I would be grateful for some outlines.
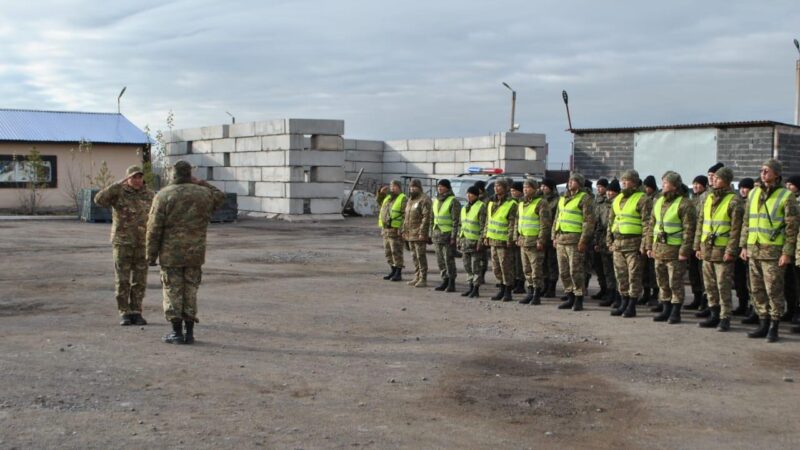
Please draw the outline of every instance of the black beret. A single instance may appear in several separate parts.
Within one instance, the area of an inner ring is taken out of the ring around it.
[[[720,168],[724,167],[724,164],[719,162],[709,168],[707,172],[710,173],[716,173]]]
[[[480,194],[480,190],[474,185],[472,186],[471,186],[467,189],[467,193],[477,196],[481,195]]]
[[[789,177],[788,176],[787,182],[792,184],[799,188],[800,188],[800,175],[793,175]]]
[[[480,190],[483,191],[485,191],[486,187],[486,182],[482,180],[478,180],[480,181],[476,181],[473,186],[474,186]]]
[[[697,183],[702,185],[706,187],[708,186],[708,178],[704,175],[699,175],[694,178],[693,183]]]
[[[657,190],[658,189],[655,178],[653,175],[648,175],[643,181],[643,185],[647,187],[649,187],[655,190]]]
[[[511,187],[511,189],[521,192],[523,191],[523,183],[521,182],[514,182]]]
[[[615,192],[621,192],[621,187],[619,182],[617,179],[613,179],[608,185],[607,190]]]
[[[608,181],[606,178],[601,178],[596,181],[596,186],[608,187],[609,182]]]
[[[451,189],[451,184],[449,180],[447,179],[442,179],[438,181],[438,185],[440,186],[444,186],[448,189]]]
[[[739,188],[744,188],[753,189],[754,187],[754,181],[753,179],[748,177],[749,178],[745,178],[741,179],[738,185]]]
[[[544,178],[541,184],[544,185],[548,187],[553,191],[557,190],[556,189],[556,185],[555,181],[549,178]]]

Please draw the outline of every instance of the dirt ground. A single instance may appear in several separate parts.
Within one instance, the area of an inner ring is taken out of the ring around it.
[[[380,239],[371,219],[349,219],[340,223],[303,224],[252,220],[210,226],[208,259],[200,292],[200,319],[195,346],[166,345],[159,340],[170,328],[162,315],[158,268],[151,268],[145,305],[146,327],[119,327],[113,294],[113,269],[107,224],[87,224],[70,221],[0,223],[0,448],[459,448],[726,448],[800,448],[800,388],[800,337],[785,330],[779,344],[747,339],[738,320],[729,334],[697,328],[693,315],[679,325],[655,324],[648,312],[635,319],[616,318],[590,300],[585,312],[558,311],[552,299],[536,307],[488,301],[495,289],[486,286],[479,301],[380,279],[387,271]],[[430,253],[431,281],[437,281],[435,257]]]

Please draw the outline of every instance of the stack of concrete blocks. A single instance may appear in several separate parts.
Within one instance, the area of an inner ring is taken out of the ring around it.
[[[494,135],[477,137],[395,140],[386,142],[383,157],[383,182],[406,175],[433,178],[448,178],[464,173],[472,166],[487,168],[501,168],[508,174],[529,174],[536,177],[543,177],[546,169],[547,146],[544,134],[522,133],[499,133]]]
[[[345,179],[344,124],[342,120],[279,119],[265,121],[213,126],[194,129],[175,130],[167,135],[167,161],[171,163],[178,159],[185,159],[197,168],[196,174],[226,192],[238,194],[238,209],[248,215],[267,217],[284,216],[288,218],[341,219],[342,187]]]
[[[344,139],[345,155],[345,184],[344,189],[350,189],[360,170],[364,169],[358,185],[357,189],[369,191],[374,193],[376,189],[382,181],[383,177],[383,158],[385,145],[384,141]]]

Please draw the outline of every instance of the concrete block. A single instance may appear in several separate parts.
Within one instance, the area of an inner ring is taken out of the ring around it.
[[[285,166],[285,151],[277,150],[272,150],[268,151],[246,152],[239,152],[230,154],[230,166],[247,167],[261,167],[265,166],[270,167]]]
[[[508,160],[502,162],[502,167],[506,173],[513,174],[511,175],[529,173],[534,174],[545,173],[542,169],[543,161]]]
[[[260,167],[235,167],[235,181],[261,181],[262,178],[261,169]]]
[[[344,149],[344,140],[341,136],[323,135],[320,134],[316,135],[311,135],[309,148],[313,150],[333,150],[335,151]]]
[[[286,183],[286,197],[294,199],[299,198],[340,198],[343,196],[342,185],[341,181],[334,183],[316,183],[312,182],[306,183],[295,183],[297,182]]]
[[[344,167],[341,166],[335,167],[312,167],[310,177],[311,182],[344,182]]]
[[[182,142],[168,143],[166,146],[166,155],[170,156],[175,155],[184,155],[188,153],[188,142],[184,141]]]
[[[383,156],[382,152],[371,151],[355,150],[345,150],[345,161],[375,162],[383,162]]]
[[[293,134],[312,135],[316,134],[344,136],[344,120],[306,119],[286,119],[287,125],[286,133]]]
[[[499,151],[496,149],[484,149],[480,150],[470,150],[470,162],[489,162],[496,161],[499,157]]]
[[[406,170],[407,174],[412,175],[430,175],[434,173],[434,163],[429,163],[409,162],[406,166]]]
[[[525,159],[525,147],[511,146],[502,146],[500,152],[500,159],[513,160],[520,160]]]
[[[217,181],[231,181],[236,180],[236,172],[234,168],[230,167],[213,167],[213,179]]]
[[[468,150],[458,150],[454,151],[454,162],[462,162],[466,163],[470,161],[470,151]]]
[[[453,175],[457,174],[462,173],[463,169],[463,163],[434,163],[434,173],[437,175]]]
[[[252,196],[237,196],[237,202],[239,210],[259,212],[263,212],[262,199],[258,197]]]
[[[272,135],[285,134],[287,133],[286,126],[286,119],[275,119],[273,120],[260,121],[254,123],[254,127],[255,135],[258,136]]]
[[[344,151],[331,151],[309,150],[293,150],[286,151],[287,155],[286,165],[293,166],[335,166],[342,167],[344,164]]]
[[[223,191],[227,193],[235,193],[239,196],[247,196],[251,194],[250,189],[250,182],[246,181],[225,181]]]
[[[464,148],[464,138],[439,138],[434,140],[434,148],[437,150],[458,150]]]
[[[211,167],[224,166],[224,154],[207,153],[209,154],[205,154],[187,155],[195,158],[192,164],[198,167]]]
[[[385,173],[406,174],[407,170],[407,164],[404,162],[389,162],[391,163],[383,162],[383,170]]]
[[[212,151],[215,153],[228,153],[235,152],[235,144],[236,140],[232,138],[225,139],[218,139],[212,141]]]
[[[171,139],[175,139],[177,141],[195,141],[203,139],[202,128],[188,128],[186,129],[172,130],[173,135]]]
[[[383,152],[383,163],[392,162],[401,162],[406,161],[404,154],[408,151],[399,151],[391,149],[387,149],[387,150]]]
[[[495,135],[488,136],[472,137],[464,138],[463,143],[465,149],[479,149],[496,148],[496,139]]]
[[[405,161],[410,162],[429,162],[429,154],[433,153],[433,149],[428,151],[406,151],[401,153],[401,155]]]
[[[303,214],[303,199],[275,198],[262,198],[262,209],[264,212],[280,214]]]
[[[358,162],[350,162],[353,164],[351,169],[347,169],[347,166],[344,167],[349,171],[358,172],[362,167],[366,173],[379,173],[383,172],[383,163]]]
[[[255,195],[259,197],[276,197],[281,198],[285,197],[286,193],[285,187],[286,183],[280,182],[255,182]]]
[[[177,135],[173,131],[169,130],[165,130],[167,131],[162,131],[162,141],[166,144],[173,143],[181,141],[180,140]]]
[[[283,134],[285,135],[279,135],[261,136],[261,148],[264,150],[299,150],[304,148],[304,140],[302,136]]]
[[[268,182],[287,182],[291,181],[296,182],[300,182],[305,181],[305,176],[303,167],[299,166],[295,167],[287,167],[262,167],[262,180]]]
[[[262,150],[261,137],[235,138],[235,152],[249,152],[258,151]]]
[[[538,160],[545,161],[547,156],[547,151],[546,147],[544,148],[525,147],[525,160]]]
[[[357,148],[357,140],[353,139],[344,139],[344,149],[347,150],[356,150]]]
[[[404,151],[409,149],[407,140],[395,140],[391,141],[384,141],[384,151],[391,149],[399,151]]]
[[[355,141],[357,151],[358,150],[381,152],[384,150],[384,141],[368,140],[357,140]]]
[[[341,200],[337,199],[311,199],[310,206],[311,214],[331,214],[340,213],[342,209]]]
[[[434,150],[434,139],[412,139],[407,141],[408,145],[408,150]]]
[[[190,147],[190,153],[197,154],[211,153],[213,150],[213,145],[211,140],[198,140],[196,141],[192,141]]]
[[[455,162],[455,150],[434,150],[436,151],[425,152],[427,157],[427,162]]]
[[[224,181],[208,180],[209,184],[210,184],[214,186],[224,192],[225,190],[225,183]]]
[[[545,135],[537,133],[507,133],[500,133],[500,145],[515,146],[543,147],[546,142]]]
[[[218,125],[202,127],[200,130],[202,138],[207,140],[214,139],[221,139],[229,137],[229,125],[226,124],[222,125]]]
[[[251,137],[255,136],[255,122],[247,122],[243,123],[238,123],[229,125],[228,138],[247,137]]]

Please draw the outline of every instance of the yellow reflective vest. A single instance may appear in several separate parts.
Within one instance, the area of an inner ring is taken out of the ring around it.
[[[469,207],[469,212],[467,212],[467,208],[465,207],[461,209],[461,226],[459,236],[471,240],[476,241],[480,239],[481,231],[479,217],[480,211],[483,207],[484,203],[478,199],[476,202]]]
[[[683,198],[679,197],[670,205],[666,212],[662,218],[662,210],[665,199],[662,195],[656,202],[653,212],[655,220],[655,228],[653,234],[653,243],[658,242],[662,232],[666,233],[666,244],[672,246],[680,246],[682,242],[682,237],[683,229],[682,222],[678,214],[679,208]]]
[[[761,187],[753,189],[750,194],[750,203],[748,227],[748,234],[747,245],[755,244],[779,246],[783,246],[785,233],[784,231],[785,225],[784,208],[786,201],[791,197],[791,192],[784,188],[777,188],[767,199],[765,203],[760,202]]]
[[[438,198],[433,201],[433,219],[434,227],[438,227],[439,230],[444,233],[451,232],[453,228],[453,219],[450,211],[453,199],[456,198],[452,195],[450,195],[441,203]]]
[[[390,216],[391,220],[390,227],[398,229],[402,226],[404,212],[402,209],[402,203],[405,196],[402,192],[396,198],[392,204]],[[382,218],[382,214],[379,214],[378,226],[383,229],[384,225]],[[388,195],[383,201],[381,209],[383,209],[383,206],[392,198]]]
[[[715,234],[715,239],[711,244],[715,246],[726,247],[729,242],[729,238],[731,230],[731,218],[728,212],[730,203],[736,194],[730,192],[721,200],[719,205],[712,215],[713,193],[708,195],[704,203],[703,214],[703,225],[701,237],[701,242],[705,243],[711,234]]]
[[[494,202],[490,202],[488,206],[487,229],[486,238],[501,241],[507,241],[509,238],[509,226],[508,215],[512,208],[516,205],[515,201],[508,199],[497,208],[497,210],[494,210]]]
[[[541,229],[540,219],[538,213],[538,206],[542,198],[538,197],[531,202],[531,204],[526,207],[523,202],[519,202],[518,209],[518,228],[520,236],[529,237],[538,237]]]
[[[562,196],[559,200],[557,217],[556,222],[556,230],[566,233],[581,233],[584,221],[583,211],[580,207],[580,202],[586,194],[585,192],[580,192],[567,202],[566,197]]]
[[[643,231],[641,215],[636,210],[639,201],[645,194],[642,192],[636,192],[628,197],[624,207],[620,207],[623,197],[620,193],[614,200],[613,205],[613,210],[615,215],[615,219],[612,227],[612,231],[625,235],[637,235],[641,236]]]

